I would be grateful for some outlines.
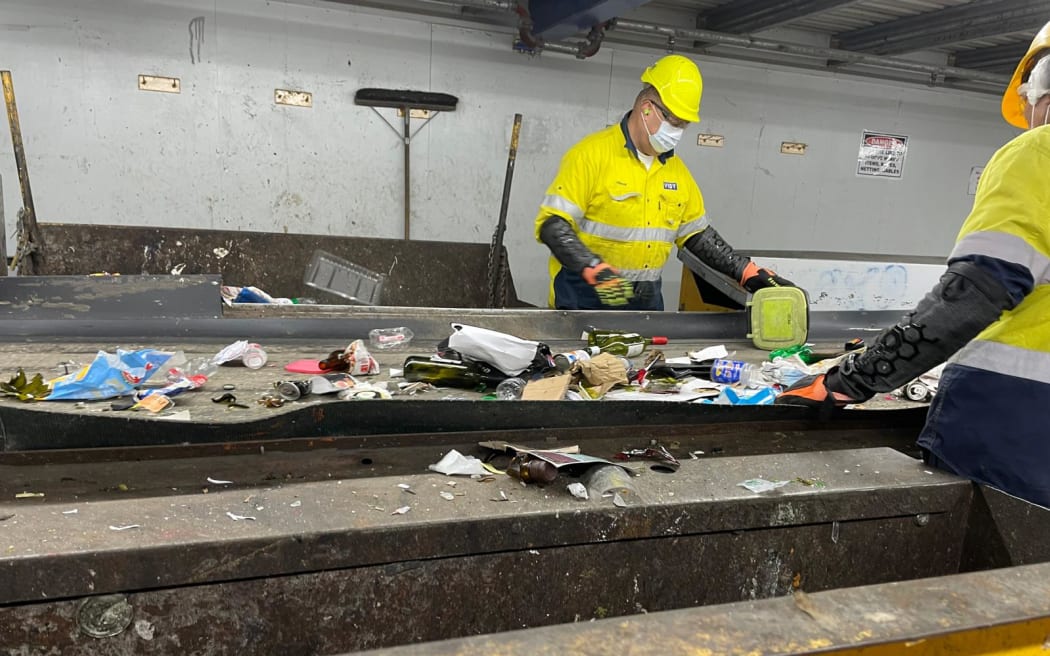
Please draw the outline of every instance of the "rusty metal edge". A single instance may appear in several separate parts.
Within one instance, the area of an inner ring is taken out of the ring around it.
[[[572,653],[578,656],[605,654],[611,643],[632,645],[631,654],[748,654],[779,655],[827,653],[879,645],[920,642],[929,638],[975,629],[1008,628],[1011,624],[1050,617],[1050,563],[837,590],[769,599],[662,612],[576,624],[569,624],[363,652],[372,656],[488,656],[496,652],[504,656],[553,656]]]

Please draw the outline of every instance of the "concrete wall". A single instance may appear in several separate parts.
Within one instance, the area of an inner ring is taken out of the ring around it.
[[[102,0],[74,3],[57,0],[5,0],[0,6],[0,67],[13,71],[40,220],[343,234],[396,238],[402,235],[402,154],[399,140],[371,109],[353,105],[354,90],[370,86],[432,90],[460,96],[458,111],[437,116],[412,142],[413,238],[487,243],[498,215],[513,113],[525,114],[506,236],[513,274],[523,299],[542,305],[546,296],[546,249],[532,239],[535,209],[565,149],[587,133],[617,120],[636,94],[640,70],[661,53],[607,47],[587,62],[552,54],[532,58],[511,51],[510,36],[331,4],[244,0]],[[998,117],[998,98],[698,57],[706,82],[699,130],[725,135],[724,149],[698,148],[694,126],[679,150],[705,192],[709,215],[720,231],[739,249],[821,250],[916,255],[945,255],[973,199],[966,192],[970,172],[1016,133]],[[861,132],[867,128],[910,136],[910,147],[902,180],[857,178],[855,171]],[[11,240],[18,191],[8,132],[0,129],[0,165]],[[139,73],[180,77],[183,87],[179,95],[138,91]],[[282,107],[273,103],[274,88],[312,91],[314,108]],[[670,308],[676,304],[680,266],[673,260],[665,277]],[[810,146],[804,158],[779,154],[780,141],[803,141]],[[191,35],[190,23],[203,18],[202,41]]]

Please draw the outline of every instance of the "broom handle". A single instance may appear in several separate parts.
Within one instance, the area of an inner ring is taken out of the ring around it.
[[[403,127],[404,161],[404,240],[410,240],[410,198],[411,194],[410,183],[410,142],[411,138],[410,127],[410,117],[411,109],[406,105],[404,109]]]

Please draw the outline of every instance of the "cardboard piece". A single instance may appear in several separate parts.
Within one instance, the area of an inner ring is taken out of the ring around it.
[[[556,376],[537,380],[529,381],[525,387],[522,394],[521,400],[525,401],[534,400],[563,400],[572,378],[572,374],[565,374]]]

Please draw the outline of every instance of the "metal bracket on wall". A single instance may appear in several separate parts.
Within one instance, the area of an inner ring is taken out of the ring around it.
[[[181,84],[179,78],[147,75],[140,74],[138,77],[138,86],[139,90],[167,93],[181,93]]]

